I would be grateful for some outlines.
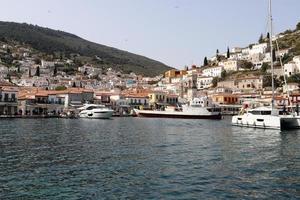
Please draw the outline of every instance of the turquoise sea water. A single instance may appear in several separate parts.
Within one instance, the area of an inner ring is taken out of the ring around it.
[[[243,199],[300,199],[300,131],[280,132],[276,130],[267,130],[232,127],[229,119],[217,121],[202,120],[160,119],[134,118],[115,118],[111,120],[71,119],[24,119],[0,120],[0,199],[226,199],[230,198]]]

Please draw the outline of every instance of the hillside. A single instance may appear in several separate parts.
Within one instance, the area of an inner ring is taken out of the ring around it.
[[[13,40],[30,45],[38,51],[50,54],[62,54],[68,58],[71,54],[78,54],[86,60],[90,62],[95,61],[95,55],[98,58],[97,63],[106,67],[111,67],[115,69],[120,70],[126,73],[133,72],[148,76],[154,76],[170,69],[171,68],[162,63],[143,56],[138,55],[103,45],[91,42],[69,33],[27,24],[26,23],[2,22],[0,20],[0,38],[3,39]]]

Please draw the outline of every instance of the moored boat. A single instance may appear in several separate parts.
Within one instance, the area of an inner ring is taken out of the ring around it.
[[[232,117],[232,125],[236,126],[247,127],[257,128],[270,129],[276,129],[280,130],[287,129],[295,129],[300,127],[300,118],[294,115],[288,113],[284,111],[281,111],[277,109],[273,109],[270,107],[259,107],[254,109],[242,110],[240,114]]]
[[[195,98],[190,104],[182,105],[182,107],[167,107],[166,109],[162,110],[142,110],[134,109],[134,110],[138,117],[142,117],[163,118],[177,118],[198,119],[221,119],[222,117],[220,108],[212,103],[211,99],[206,97],[203,97],[199,98]]]
[[[114,111],[113,110],[108,108],[103,105],[93,104],[86,104],[82,107],[78,109],[80,110],[79,117],[84,118],[105,119],[108,119],[112,117]]]

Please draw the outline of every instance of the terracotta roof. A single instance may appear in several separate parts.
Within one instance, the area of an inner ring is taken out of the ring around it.
[[[13,92],[18,92],[19,90],[20,89],[16,86],[0,86],[0,90],[4,91]]]

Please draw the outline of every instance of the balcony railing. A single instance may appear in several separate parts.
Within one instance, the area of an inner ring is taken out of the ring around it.
[[[5,99],[0,99],[0,102],[7,102],[16,103],[17,101],[17,99],[15,98],[3,98]]]
[[[59,102],[60,101],[54,101],[40,100],[34,100],[36,101],[32,101],[32,103],[41,104],[57,104],[62,105],[65,103],[63,101]]]

